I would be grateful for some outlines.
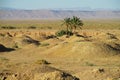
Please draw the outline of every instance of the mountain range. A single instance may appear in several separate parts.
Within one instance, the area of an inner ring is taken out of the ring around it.
[[[6,9],[0,8],[0,20],[35,20],[50,19],[62,19],[68,17],[77,16],[83,19],[120,19],[120,10],[52,10],[48,9],[36,10],[20,10],[16,9],[4,8]]]

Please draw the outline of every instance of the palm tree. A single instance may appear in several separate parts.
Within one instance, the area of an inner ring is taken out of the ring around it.
[[[66,27],[66,31],[68,32],[71,28],[71,19],[69,18],[65,18],[63,24],[61,25],[64,25],[65,23]]]
[[[62,25],[66,25],[66,31],[68,36],[69,31],[73,33],[75,33],[76,29],[78,28],[82,29],[81,26],[83,26],[83,22],[80,20],[81,19],[75,16],[71,17],[73,18],[65,18]]]
[[[74,34],[77,28],[83,29],[81,28],[83,25],[83,24],[82,20],[79,20],[81,19],[75,16],[73,16],[73,18],[71,20],[71,25],[73,29]]]

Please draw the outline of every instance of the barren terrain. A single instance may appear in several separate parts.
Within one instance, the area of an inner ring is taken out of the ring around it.
[[[98,29],[100,28],[78,30],[78,34],[68,37],[65,36],[59,37],[54,36],[56,31],[58,30],[54,29],[46,29],[48,30],[40,29],[15,29],[11,30],[7,29],[1,29],[0,32],[0,80],[120,80],[120,31],[118,26],[116,29],[109,28],[108,26],[108,29]],[[101,25],[103,25],[102,22]],[[114,23],[113,26],[115,25]]]

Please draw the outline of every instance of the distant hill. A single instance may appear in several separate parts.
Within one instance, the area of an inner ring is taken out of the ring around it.
[[[25,10],[9,9],[1,9],[0,7],[0,20],[18,20],[37,19],[35,20],[42,19],[62,19],[66,17],[77,16],[83,19],[114,19],[112,18],[116,19],[120,19],[120,9],[119,11],[105,10],[88,11],[83,10],[79,11],[81,10]]]

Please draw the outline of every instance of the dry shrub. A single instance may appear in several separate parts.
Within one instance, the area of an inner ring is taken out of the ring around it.
[[[51,64],[47,61],[42,59],[43,60],[38,60],[34,63],[39,64]]]

